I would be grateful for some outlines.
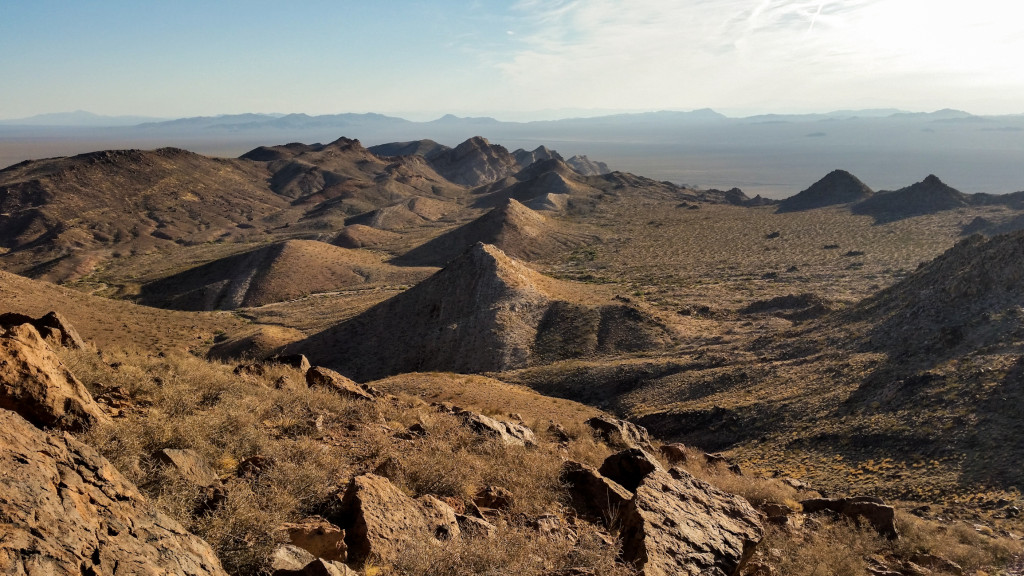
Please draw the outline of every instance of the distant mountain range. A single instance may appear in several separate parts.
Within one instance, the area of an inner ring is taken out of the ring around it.
[[[733,118],[709,109],[686,111],[660,111],[513,123],[488,117],[462,117],[447,115],[424,123],[375,113],[318,115],[296,114],[236,114],[166,120],[129,117],[106,117],[83,112],[43,115],[26,119],[0,121],[0,168],[27,159],[73,155],[98,149],[178,147],[209,156],[235,157],[267,142],[331,143],[342,135],[357,138],[364,146],[430,140],[450,148],[478,134],[509,149],[533,150],[544,143],[556,146],[570,157],[576,155],[602,159],[613,170],[622,170],[681,185],[726,190],[739,187],[750,196],[781,198],[792,196],[823,174],[840,165],[858,175],[873,189],[894,189],[925,174],[934,173],[964,192],[1007,193],[1024,189],[1024,115],[983,116],[947,109],[923,114],[893,109],[842,110],[815,114],[773,114]]]

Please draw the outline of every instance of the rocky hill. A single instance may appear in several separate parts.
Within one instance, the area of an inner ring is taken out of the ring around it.
[[[526,207],[514,199],[509,199],[502,205],[498,206],[476,220],[438,236],[395,259],[395,263],[426,266],[443,266],[465,252],[469,248],[478,243],[490,244],[500,249],[509,256],[528,261],[567,251],[594,242],[596,237],[570,232],[565,224],[551,222],[540,214]]]
[[[449,181],[459,185],[473,187],[495,181],[510,175],[519,169],[516,160],[503,146],[491,144],[484,138],[478,136],[466,140],[453,149],[439,149],[425,157],[427,162],[441,175]]]
[[[586,176],[602,175],[612,172],[607,164],[600,161],[594,161],[590,159],[585,155],[574,155],[564,162],[573,167],[578,172]]]
[[[462,210],[461,206],[453,203],[435,199],[416,196],[401,202],[348,218],[345,222],[345,226],[362,225],[385,230],[399,230],[435,222]]]
[[[540,146],[531,151],[520,149],[515,150],[512,154],[520,168],[525,168],[538,161],[554,159],[564,161],[561,155],[545,146]]]
[[[969,196],[947,185],[934,175],[930,175],[922,181],[895,191],[883,191],[852,206],[851,210],[856,214],[863,214],[872,216],[879,222],[893,221],[920,215],[929,214],[966,206],[970,204]]]
[[[778,212],[789,212],[807,210],[839,204],[858,202],[871,197],[874,193],[871,189],[853,175],[843,170],[835,170],[830,173],[803,191],[782,201],[779,205]]]
[[[289,240],[225,258],[143,285],[138,299],[142,303],[157,307],[184,310],[227,310],[264,305],[327,291],[378,286],[384,284],[415,284],[433,271],[396,267],[385,264],[375,254],[333,246],[327,243],[305,240]]]
[[[161,149],[153,151],[125,150],[90,153],[72,157],[25,162],[0,171],[0,245],[10,251],[2,257],[6,268],[26,275],[53,280],[67,280],[89,273],[101,259],[110,257],[110,251],[137,252],[189,244],[246,237],[266,219],[288,208],[288,200],[266,189],[266,173],[261,166],[242,161],[214,159],[176,149]]]
[[[478,243],[436,274],[405,292],[370,309],[356,317],[298,344],[293,348],[321,363],[338,369],[360,381],[411,371],[446,371],[472,373],[521,367],[537,362],[615,352],[641,351],[663,348],[671,343],[671,332],[655,318],[634,308],[587,297],[586,289],[540,275],[492,246]]]

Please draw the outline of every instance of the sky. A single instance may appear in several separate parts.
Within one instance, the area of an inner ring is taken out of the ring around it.
[[[978,114],[1024,114],[1024,3],[1001,0],[524,0],[508,1],[316,0],[296,1],[0,0],[0,120],[81,109],[103,115],[139,115],[166,118],[251,112],[323,114],[370,111],[424,121],[448,113],[513,120],[544,119],[628,111],[713,109],[731,115],[821,112],[844,109],[893,108],[922,112],[952,107]]]

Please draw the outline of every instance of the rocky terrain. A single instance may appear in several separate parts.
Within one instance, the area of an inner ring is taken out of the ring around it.
[[[778,205],[733,190],[699,190],[644,178],[546,148],[513,151],[476,136],[453,149],[425,139],[364,148],[357,140],[262,146],[236,159],[213,159],[174,149],[104,152],[22,163],[0,173],[0,371],[0,520],[0,567],[13,574],[541,574],[892,575],[1018,573],[1023,553],[1020,497],[1022,339],[1020,294],[1024,233],[1012,231],[1024,212],[1019,196],[964,195],[933,176],[901,190],[875,193],[852,174],[839,169]]]

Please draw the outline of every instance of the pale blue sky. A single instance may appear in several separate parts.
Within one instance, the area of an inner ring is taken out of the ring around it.
[[[1024,6],[1002,0],[943,1],[903,0],[651,0],[387,1],[248,1],[0,0],[0,119],[82,109],[102,114],[171,117],[248,112],[310,113],[377,112],[424,120],[448,113],[523,119],[595,112],[711,108],[736,115],[769,112],[817,112],[837,109],[894,107],[923,112],[951,106],[979,114],[1024,113]]]

